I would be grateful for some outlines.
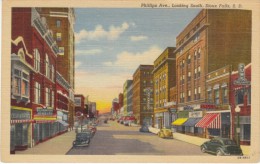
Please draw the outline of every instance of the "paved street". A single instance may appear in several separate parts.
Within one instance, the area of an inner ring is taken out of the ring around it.
[[[187,143],[173,139],[164,139],[160,138],[156,135],[151,133],[143,133],[139,132],[139,127],[128,127],[120,124],[115,121],[108,121],[108,124],[104,124],[102,120],[97,128],[98,129],[94,137],[91,141],[90,145],[87,147],[81,147],[73,148],[66,154],[71,155],[73,154],[78,155],[128,155],[126,154],[133,155],[197,155],[210,156],[207,154],[201,153],[199,146]]]

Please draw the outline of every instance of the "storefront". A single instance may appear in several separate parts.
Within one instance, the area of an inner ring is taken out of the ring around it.
[[[189,116],[188,120],[182,125],[185,127],[185,134],[191,135],[198,136],[201,134],[201,130],[200,132],[197,127],[194,126],[202,119],[203,113],[202,111],[191,111],[193,112],[189,112]]]
[[[164,123],[163,122],[164,119],[163,118],[164,115],[162,111],[161,113],[155,113],[155,120],[154,127],[159,129],[163,128]]]
[[[57,117],[55,113],[54,112],[53,108],[43,108],[37,107],[33,118],[35,123],[33,125],[33,144],[35,145],[41,142],[45,141],[58,134],[59,130],[59,126],[57,122],[56,121]]]
[[[27,108],[16,107],[12,107],[11,110],[11,139],[10,143],[11,147],[11,153],[14,153],[16,149],[17,150],[24,150],[31,146],[31,125],[33,121],[31,118],[31,109]]]
[[[68,129],[69,124],[68,123],[68,112],[63,110],[57,110],[57,121],[59,129],[59,133],[61,133],[67,131]]]

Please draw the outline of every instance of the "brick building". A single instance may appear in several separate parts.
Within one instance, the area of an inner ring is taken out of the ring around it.
[[[176,86],[176,61],[175,52],[174,54],[175,47],[167,47],[162,53],[154,62],[153,76],[154,86],[154,126],[160,129],[160,128],[165,127],[170,127],[172,119],[172,114],[175,115],[177,114],[169,112],[169,108],[165,105],[170,102],[170,88]]]
[[[195,110],[200,109],[200,105],[207,101],[206,75],[210,72],[214,71],[227,65],[231,65],[234,70],[236,65],[241,62],[247,63],[251,63],[251,25],[252,21],[251,16],[251,11],[243,10],[226,10],[204,9],[184,28],[184,30],[176,37],[176,50],[175,50],[177,59],[176,64],[177,74],[178,110],[181,111],[187,109],[191,109]]]
[[[130,95],[129,91],[130,91],[129,89],[131,86],[133,82],[133,80],[126,80],[123,86],[123,104],[124,104],[123,106],[124,110],[124,114],[122,115],[127,116],[129,111],[131,109],[132,103],[130,98],[129,100],[129,93]]]
[[[56,73],[56,61],[58,52],[58,48],[52,36],[52,31],[48,28],[47,23],[44,18],[39,15],[38,11],[34,8],[12,8],[12,58],[13,62],[11,75],[12,79],[11,88],[12,92],[11,101],[11,144],[14,151],[17,149],[23,149],[31,147],[56,135],[60,132],[59,129],[60,123],[56,121]],[[28,121],[23,123],[25,119],[29,119],[34,120],[32,124]],[[26,117],[19,120],[19,115],[23,115],[23,112]],[[21,67],[19,65],[23,63]],[[29,118],[29,113],[31,114]]]
[[[74,112],[75,114],[74,105],[74,99],[75,79],[74,81],[75,73],[75,44],[74,30],[75,18],[74,9],[72,8],[38,8],[40,14],[48,22],[48,26],[52,31],[53,37],[55,40],[58,46],[59,52],[57,56],[57,73],[58,71],[69,85],[69,97],[68,106],[69,116],[68,121],[71,127],[74,123]]]
[[[135,117],[137,121],[137,123],[142,125],[143,123],[152,124],[153,108],[154,101],[153,100],[153,76],[152,72],[154,68],[153,65],[140,65],[137,69],[133,75],[133,114]]]

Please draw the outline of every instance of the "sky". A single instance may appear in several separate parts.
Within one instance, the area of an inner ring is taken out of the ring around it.
[[[89,101],[97,102],[97,108],[101,113],[109,111],[112,105],[112,100],[118,97],[119,93],[123,93],[123,85],[125,81],[132,78],[133,74],[140,64],[153,64],[154,60],[168,47],[175,47],[176,43],[176,37],[199,12],[201,9],[143,9],[139,8],[133,9],[127,8],[123,9],[103,8],[77,8],[75,12],[76,17],[75,30],[75,90],[76,94],[89,95]]]

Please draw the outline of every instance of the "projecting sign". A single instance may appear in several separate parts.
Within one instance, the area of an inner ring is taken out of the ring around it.
[[[250,85],[250,81],[248,81],[245,77],[245,67],[244,69],[245,65],[242,63],[241,62],[238,66],[238,75],[239,75],[238,79],[234,81],[234,85]]]

